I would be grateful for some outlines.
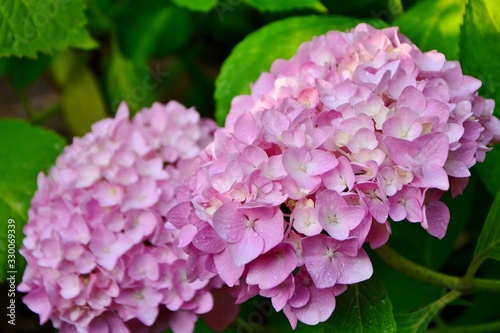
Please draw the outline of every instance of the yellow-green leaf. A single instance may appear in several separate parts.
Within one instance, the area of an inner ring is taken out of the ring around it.
[[[58,58],[54,60],[52,69],[55,80],[62,91],[61,103],[63,115],[67,124],[74,135],[82,135],[90,131],[91,125],[97,121],[106,117],[106,106],[95,78],[93,74],[79,57],[71,52],[65,52]]]
[[[254,7],[260,11],[278,12],[279,11],[288,11],[296,9],[309,9],[314,10],[320,12],[327,12],[326,7],[318,0],[276,0],[272,1],[264,0],[245,0],[246,3]]]

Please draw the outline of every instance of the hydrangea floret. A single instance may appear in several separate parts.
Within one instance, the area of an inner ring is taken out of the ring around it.
[[[471,166],[484,160],[490,142],[500,140],[500,121],[493,116],[494,101],[478,96],[479,80],[463,74],[459,62],[446,60],[444,55],[436,51],[422,52],[395,27],[378,30],[367,24],[360,24],[348,33],[332,31],[303,44],[291,60],[275,60],[270,71],[263,73],[252,87],[251,94],[235,97],[224,128],[216,131],[214,140],[193,164],[185,190],[191,197],[168,212],[166,227],[180,229],[179,242],[189,255],[186,268],[189,281],[205,280],[218,275],[228,286],[239,286],[239,303],[257,294],[270,298],[275,309],[284,311],[293,328],[299,321],[312,325],[325,321],[334,311],[336,297],[350,285],[369,279],[374,271],[369,258],[362,246],[367,243],[375,249],[388,241],[391,231],[390,220],[418,223],[433,236],[442,239],[445,235],[450,218],[449,210],[439,198],[450,189],[453,196],[461,194],[467,184]]]
[[[19,290],[27,293],[23,300],[32,311],[39,314],[41,324],[49,320],[62,332],[158,332],[170,327],[175,332],[192,332],[198,315],[211,311],[214,302],[211,289],[222,284],[216,280],[186,280],[186,253],[177,246],[179,230],[164,229],[164,214],[186,195],[176,190],[186,179],[192,161],[213,138],[215,123],[210,120],[201,120],[195,109],[188,109],[173,100],[165,105],[156,103],[149,109],[142,110],[130,121],[127,105],[121,104],[114,119],[105,119],[93,125],[92,132],[81,138],[75,138],[59,157],[47,176],[40,172],[38,179],[38,189],[33,198],[21,253],[27,259],[27,267]]]

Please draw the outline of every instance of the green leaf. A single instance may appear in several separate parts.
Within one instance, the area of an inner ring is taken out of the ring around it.
[[[300,44],[331,30],[339,30],[343,31],[354,27],[362,21],[353,18],[334,16],[304,16],[288,18],[269,24],[249,35],[235,47],[222,66],[220,74],[216,81],[215,99],[216,103],[216,118],[221,125],[229,111],[232,98],[238,95],[250,93],[249,85],[256,81],[262,71],[269,71],[273,61],[279,58],[289,59],[297,50]],[[376,20],[367,20],[369,24],[384,26],[383,22]]]
[[[495,110],[495,115],[500,116],[500,82],[498,78],[500,77],[500,60],[498,56],[500,41],[500,22],[497,17],[500,10],[500,2],[493,0],[469,0],[465,11],[464,22],[461,28],[460,43],[460,60],[464,73],[474,76],[482,81],[483,85],[480,90],[480,94],[485,97],[494,99],[497,106]],[[500,189],[500,150],[497,146],[493,151],[488,153],[485,162],[477,166],[480,176],[492,194],[496,195]]]
[[[396,332],[396,324],[392,312],[392,305],[382,282],[378,277],[374,276],[365,282],[355,284],[348,287],[347,291],[338,297],[336,301],[336,308],[332,316],[328,321],[333,329],[340,332],[367,333],[371,332],[375,333],[382,332]]]
[[[490,193],[494,196],[500,191],[500,145],[495,145],[492,150],[486,154],[486,158],[484,162],[476,164],[475,167],[479,174],[479,175],[486,186]]]
[[[74,135],[83,135],[89,131],[93,123],[106,117],[106,107],[96,80],[93,74],[87,67],[83,61],[72,52],[65,52],[52,63],[52,71],[56,82],[62,91],[61,103],[63,115],[68,126]]]
[[[190,37],[192,32],[192,22],[190,13],[186,10],[182,8],[168,4],[163,1],[148,1],[141,4],[140,10],[137,10],[137,2],[133,0],[122,3],[114,15],[118,26],[117,35],[121,50],[126,57],[133,59],[139,59],[144,60],[150,56],[158,56],[160,57],[178,50],[186,44]]]
[[[387,7],[388,3],[388,0],[358,0],[354,1],[336,0],[330,0],[328,1],[323,1],[329,12],[335,15],[347,15],[355,17],[370,17],[379,19],[388,22],[392,21],[392,15]]]
[[[112,112],[116,111],[121,101],[126,101],[130,109],[134,113],[144,106],[150,106],[156,99],[154,91],[158,86],[161,81],[161,77],[154,76],[149,73],[147,69],[151,69],[148,65],[140,60],[134,60],[127,58],[121,54],[118,48],[114,47],[111,57],[106,78],[106,85],[111,106]]]
[[[327,12],[326,7],[318,0],[276,0],[272,1],[264,0],[244,0],[247,4],[254,7],[260,11],[267,11],[271,12],[282,11],[288,11],[296,9],[311,9],[320,12]]]
[[[500,58],[498,57],[500,41],[500,21],[497,16],[500,11],[500,1],[494,0],[469,0],[465,11],[464,22],[461,28],[460,43],[460,53],[459,57],[464,73],[471,75],[479,79],[484,83],[479,93],[484,96],[495,99],[497,107],[500,105]],[[496,107],[495,113],[498,117],[500,114],[500,108]]]
[[[395,317],[398,329],[398,333],[422,333],[426,332],[428,326],[432,319],[448,304],[452,302],[460,296],[460,292],[455,290],[449,292],[436,301],[414,312],[405,314],[396,314]]]
[[[194,11],[199,11],[206,12],[214,8],[217,3],[217,0],[172,0],[175,4],[181,7]]]
[[[49,65],[52,57],[42,54],[37,58],[39,59],[19,58],[13,57],[8,59],[8,71],[7,69],[8,76],[14,87],[18,89],[25,89],[42,74]]]
[[[401,16],[391,23],[400,27],[401,32],[407,36],[412,41],[421,49],[425,51],[436,49],[446,55],[447,59],[458,59],[460,26],[465,8],[465,0],[426,0],[418,3],[409,9]]]
[[[369,254],[375,271],[378,277],[383,281],[389,297],[393,306],[393,310],[394,314],[408,312],[420,307],[425,306],[438,297],[439,297],[442,292],[442,288],[434,286],[408,276],[397,271],[382,260],[376,253],[369,249]]]
[[[489,211],[486,221],[479,238],[474,255],[475,259],[480,258],[490,258],[495,260],[500,261],[500,191],[495,199],[495,200]]]
[[[21,121],[13,120],[0,120],[0,168],[0,224],[1,228],[0,235],[0,282],[4,281],[7,271],[17,271],[20,277],[25,264],[21,256],[16,257],[15,269],[7,266],[8,234],[7,230],[8,218],[15,221],[15,236],[16,250],[21,246],[23,237],[22,228],[25,224],[27,219],[27,213],[33,193],[36,189],[36,180],[39,172],[48,170],[53,163],[56,157],[62,150],[65,144],[64,139],[54,133]]]
[[[85,0],[46,1],[28,0],[3,0],[0,4],[0,56],[24,56],[35,58],[38,52],[49,54],[64,50],[70,47],[89,49],[97,45],[85,29],[86,19],[84,14],[85,6]]]

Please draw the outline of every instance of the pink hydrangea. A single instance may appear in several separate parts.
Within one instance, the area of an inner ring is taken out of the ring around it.
[[[183,183],[193,160],[213,137],[215,123],[210,120],[200,120],[198,112],[173,101],[165,105],[156,103],[149,109],[142,110],[130,121],[128,107],[122,103],[114,119],[105,119],[93,125],[91,133],[76,139],[65,150],[47,176],[41,173],[38,178],[38,189],[32,201],[28,222],[24,229],[26,235],[21,252],[27,261],[27,267],[19,290],[27,293],[23,300],[31,310],[39,314],[41,323],[51,320],[54,326],[64,332],[158,332],[170,327],[175,332],[192,332],[198,315],[208,313],[213,307],[212,288],[222,285],[216,280],[186,280],[186,254],[178,246],[178,231],[164,228],[164,214],[185,195],[176,188]]]
[[[361,24],[349,32],[330,32],[302,45],[292,60],[275,60],[269,73],[263,73],[253,86],[251,94],[234,98],[225,128],[216,132],[214,141],[194,163],[186,186],[192,198],[175,206],[167,215],[167,226],[180,229],[180,238],[188,254],[187,275],[190,281],[218,276],[230,286],[240,286],[239,302],[258,294],[270,298],[276,310],[283,310],[294,328],[298,321],[313,325],[326,320],[335,308],[335,299],[347,286],[371,278],[373,268],[362,244],[376,248],[386,243],[391,233],[390,220],[417,223],[438,239],[445,236],[450,216],[448,208],[438,199],[451,188],[452,195],[460,194],[466,186],[473,164],[484,160],[490,141],[500,139],[500,121],[493,116],[494,101],[477,96],[480,80],[462,74],[459,62],[446,60],[444,55],[435,51],[422,52],[394,27],[378,30],[366,24]]]

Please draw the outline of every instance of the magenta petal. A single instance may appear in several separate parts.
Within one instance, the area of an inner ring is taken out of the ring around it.
[[[431,164],[426,164],[422,166],[423,179],[428,186],[429,187],[437,188],[446,191],[449,189],[449,183],[448,176],[445,170],[441,167],[437,165]]]
[[[310,298],[311,297],[309,288],[305,287],[302,283],[297,283],[296,281],[296,286],[295,291],[291,298],[289,299],[288,304],[293,307],[295,308],[299,308],[304,306],[309,302]]]
[[[200,250],[207,253],[214,253],[212,254],[218,253],[224,250],[225,244],[223,240],[221,239],[210,225],[207,225],[201,229],[192,240],[193,245]]]
[[[106,311],[99,316],[95,318],[89,323],[88,330],[89,333],[101,333],[105,332],[118,333],[130,333],[129,329],[125,326],[124,322],[112,311]]]
[[[319,150],[312,150],[311,155],[312,160],[308,163],[307,173],[311,175],[319,175],[324,173],[334,168],[338,165],[338,160],[330,153],[325,151]]]
[[[214,214],[213,219],[213,225],[215,230],[220,237],[227,242],[230,243],[238,242],[241,238],[246,228],[246,220],[243,214],[238,211],[238,210],[242,205],[236,202],[227,202],[220,207]]]
[[[262,252],[265,253],[266,252],[278,244],[283,240],[284,228],[284,221],[283,214],[281,210],[275,210],[274,214],[271,218],[267,219],[256,220],[253,227],[254,229],[264,241],[264,247]]]
[[[346,284],[351,284],[356,283],[367,280],[372,276],[373,272],[373,268],[370,260],[367,254],[363,249],[359,249],[358,254],[354,257],[347,256],[341,253],[338,253],[338,257],[336,257],[337,266],[339,271],[339,277],[337,283]]]
[[[249,268],[246,279],[246,282],[253,285],[258,284],[260,289],[267,289],[272,288],[282,283],[297,266],[297,261],[294,249],[292,245],[288,243],[281,243],[265,254],[260,256],[255,260],[249,264]]]
[[[52,306],[49,301],[46,291],[44,287],[39,287],[35,289],[30,291],[27,295],[23,297],[23,302],[27,305],[30,310],[39,315],[40,319],[40,325],[44,324],[48,320],[52,313]]]
[[[239,141],[246,144],[250,145],[258,138],[260,130],[255,121],[253,114],[249,112],[245,112],[240,116],[236,119],[234,126],[234,138]]]
[[[233,262],[232,258],[227,248],[225,250],[217,254],[213,255],[214,263],[220,278],[230,287],[233,287],[238,280],[241,276],[243,274],[244,266],[237,267]]]
[[[449,160],[451,161],[447,161],[444,168],[449,176],[455,177],[459,178],[470,177],[471,174],[466,164],[465,165],[462,161],[456,160]]]
[[[194,225],[188,224],[184,226],[183,226],[180,231],[178,237],[178,246],[182,248],[186,246],[192,242],[193,238],[197,233],[197,229]]]
[[[338,256],[335,252],[338,245],[337,241],[322,234],[302,239],[302,244],[304,260],[307,270],[311,276],[315,285],[319,288],[326,288],[334,286],[336,284],[339,277],[339,271],[336,265],[336,259]]]
[[[190,214],[191,210],[191,204],[188,202],[183,202],[173,207],[167,214],[167,221],[169,222],[177,228],[179,229],[183,227],[184,225],[188,223],[188,218]]]
[[[425,206],[425,213],[426,217],[427,229],[423,223],[424,228],[433,236],[437,237],[438,239],[442,239],[446,233],[450,218],[450,213],[448,208],[443,202],[439,201],[434,201]]]
[[[317,325],[318,323],[326,321],[330,317],[334,310],[336,305],[336,301],[335,297],[333,293],[330,289],[318,289],[313,286],[308,290],[310,290],[311,296],[310,300],[306,306],[300,308],[294,309],[295,314],[300,321],[306,324],[311,325]]]
[[[257,232],[250,228],[246,228],[241,239],[235,243],[231,243],[227,244],[227,248],[233,259],[233,263],[238,267],[242,266],[246,264],[259,256],[263,252],[264,248],[264,241],[260,235]]]

